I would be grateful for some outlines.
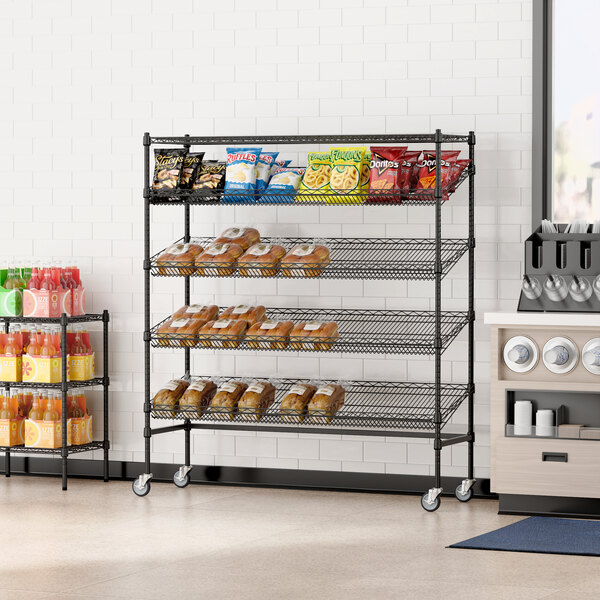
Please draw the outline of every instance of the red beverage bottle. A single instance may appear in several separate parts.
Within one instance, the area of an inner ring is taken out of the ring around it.
[[[78,326],[75,330],[75,337],[70,349],[70,355],[84,355],[88,353],[87,347],[82,338],[82,333]]]
[[[39,289],[44,290],[54,291],[57,287],[55,282],[52,277],[52,273],[50,269],[46,269],[42,280]]]
[[[36,290],[40,289],[41,281],[39,274],[38,267],[33,267],[31,272],[31,276],[27,284],[27,289]]]
[[[61,282],[62,287],[65,289],[74,289],[78,286],[73,276],[72,271],[70,267],[66,267],[62,272],[63,276]]]

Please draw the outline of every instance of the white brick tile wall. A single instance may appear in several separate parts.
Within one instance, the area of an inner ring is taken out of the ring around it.
[[[476,378],[477,476],[489,476],[489,336],[480,319],[483,311],[516,307],[523,239],[530,233],[531,177],[531,0],[253,0],[222,0],[218,3],[121,1],[94,3],[59,0],[22,0],[9,2],[0,25],[0,70],[2,75],[0,132],[4,141],[0,181],[3,229],[2,256],[79,256],[93,311],[111,308],[112,459],[143,460],[143,353],[142,200],[142,132],[158,134],[413,133],[434,130],[477,130],[477,271]],[[418,474],[432,474],[433,447],[426,439],[193,432],[192,461],[203,464]],[[231,223],[256,224],[267,235],[428,237],[432,232],[432,211],[401,208],[204,208],[192,210],[193,232],[198,235],[214,235]],[[432,284],[411,282],[256,281],[210,280],[194,282],[193,298],[224,303],[248,300],[283,306],[431,308]],[[197,352],[192,357],[196,373],[347,378],[432,380],[433,361],[411,357]],[[179,211],[157,208],[153,213],[154,252],[182,234]],[[181,285],[170,280],[154,282],[153,320],[161,319],[181,304]],[[463,189],[444,209],[444,234],[460,237],[465,235],[467,197]],[[165,435],[152,439],[153,461],[182,463],[183,436]],[[443,284],[449,308],[464,309],[466,270],[464,260]],[[165,350],[153,354],[153,386],[180,372],[181,355]],[[451,381],[464,381],[466,344],[464,335],[446,355],[442,373]],[[447,474],[465,475],[465,447],[457,446],[442,453]],[[452,420],[453,427],[464,428],[467,412],[463,406]],[[99,396],[89,395],[92,406],[100,406]],[[298,161],[295,150],[285,149],[285,155]]]

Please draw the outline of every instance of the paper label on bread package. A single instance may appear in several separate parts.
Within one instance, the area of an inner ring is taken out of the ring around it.
[[[315,331],[319,329],[320,329],[323,324],[323,323],[315,321],[313,321],[306,323],[307,324],[303,327],[304,331]]]
[[[208,383],[208,382],[200,380],[195,380],[188,388],[188,390],[194,390],[199,392],[203,392],[206,387]]]
[[[246,231],[246,228],[243,228],[233,227],[228,229],[219,237],[222,237],[228,239],[234,239],[240,237],[244,235]]]
[[[173,380],[163,385],[162,390],[174,391],[177,389],[181,382],[174,380]]]
[[[262,256],[268,254],[272,248],[272,244],[256,244],[248,250],[247,254],[253,256]]]
[[[265,390],[266,384],[264,383],[258,382],[254,382],[247,388],[246,392],[252,392],[260,394]]]
[[[190,245],[186,243],[187,244],[175,244],[168,248],[166,252],[171,255],[175,255],[175,256],[184,254],[189,251],[189,249]]]
[[[316,393],[316,395],[324,395],[329,396],[333,395],[336,386],[329,384],[319,388]]]
[[[232,322],[232,320],[226,319],[222,319],[217,321],[213,324],[213,328],[220,329],[228,327]]]
[[[303,257],[311,254],[315,252],[316,246],[313,244],[304,244],[296,247],[291,253],[292,256],[296,256]]]
[[[237,391],[238,387],[236,383],[232,382],[228,382],[221,385],[218,390],[220,392],[233,393]]]
[[[190,321],[189,319],[177,319],[173,321],[172,322],[170,326],[170,327],[177,328],[179,328],[187,326]]]
[[[232,314],[238,315],[243,314],[249,311],[251,306],[247,305],[238,305],[233,309]]]
[[[196,305],[189,305],[185,312],[187,314],[196,314],[201,312],[206,309],[206,306],[200,305],[194,304]]]
[[[226,253],[229,248],[229,244],[213,244],[204,252],[210,256],[217,256]]]
[[[279,323],[278,321],[268,320],[266,320],[261,324],[260,329],[263,330],[269,330],[273,329],[277,327]]]
[[[293,394],[301,396],[305,393],[307,389],[307,385],[298,384],[296,384],[290,388],[289,393],[289,394]]]

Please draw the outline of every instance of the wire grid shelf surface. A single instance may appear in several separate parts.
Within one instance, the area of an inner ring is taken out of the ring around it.
[[[242,336],[222,335],[201,335],[197,337],[182,334],[158,333],[158,329],[166,322],[168,317],[151,329],[151,342],[153,347],[183,348],[187,347],[256,350],[321,351],[356,353],[432,355],[435,351],[435,311],[408,311],[344,309],[267,308],[267,315],[270,319],[297,323],[310,321],[327,322],[335,321],[338,325],[339,338],[301,338],[290,343],[290,337],[270,336],[266,341],[249,340]],[[468,322],[468,312],[441,312],[441,334],[442,352],[446,349]]]
[[[62,382],[54,383],[24,382],[14,382],[0,381],[0,389],[5,388],[33,388],[56,389],[61,389],[62,385]],[[97,377],[92,379],[84,381],[68,381],[66,386],[70,389],[90,387],[95,386],[99,386],[104,384],[104,378],[101,377]]]
[[[182,408],[164,405],[153,405],[152,417],[159,419],[188,419],[198,421],[213,422],[227,420],[233,424],[252,422],[262,425],[296,425],[322,427],[353,427],[383,429],[434,430],[435,384],[425,383],[364,382],[340,382],[346,391],[344,404],[335,415],[311,416],[305,412],[300,414],[294,411],[281,409],[281,402],[291,387],[298,383],[305,383],[310,380],[286,379],[270,379],[277,391],[274,403],[265,411],[257,415],[256,411],[238,409],[233,413],[213,413],[209,407],[200,416],[196,407],[188,407]],[[464,384],[442,384],[441,402],[442,426],[446,424],[468,395],[468,386]],[[202,377],[202,379],[211,379],[218,385],[237,378],[223,377]]]
[[[23,317],[14,317],[0,316],[0,322],[19,323],[36,323],[61,324],[61,318]],[[98,321],[103,321],[103,314],[88,314],[84,315],[67,317],[67,324],[76,323],[80,323]]]
[[[19,446],[0,446],[0,452],[21,453],[44,454],[51,454],[60,455],[62,451],[62,447],[54,448],[42,448]],[[79,453],[104,448],[104,442],[100,441],[95,441],[87,444],[68,446],[67,449],[69,454]]]
[[[167,249],[162,250],[152,257],[150,263],[151,272],[154,276],[255,277],[290,277],[294,278],[317,277],[324,279],[397,279],[430,280],[435,279],[435,239],[409,239],[355,238],[333,239],[317,239],[319,244],[325,245],[330,250],[330,262],[326,265],[315,263],[298,263],[282,271],[280,263],[203,263],[167,261],[159,262],[159,258]],[[456,239],[441,240],[442,274],[444,277],[468,250],[468,240]],[[316,241],[311,238],[263,238],[261,242],[281,244],[288,251],[297,244],[310,244]],[[193,238],[194,242],[205,248],[213,242],[214,238]],[[174,243],[184,242],[182,238]]]

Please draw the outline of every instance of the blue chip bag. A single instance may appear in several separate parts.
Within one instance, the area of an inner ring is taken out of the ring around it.
[[[265,202],[286,203],[293,203],[297,191],[300,185],[305,168],[293,168],[279,167],[273,175],[265,193],[259,201]]]
[[[254,201],[254,197],[256,186],[256,164],[260,155],[262,148],[239,148],[227,147],[227,152],[225,190],[223,197],[223,202],[228,203],[246,203],[249,201]]]
[[[279,154],[279,152],[262,152],[260,155],[256,164],[256,197],[259,198],[261,193],[267,186],[271,177],[271,173],[272,165],[275,164],[275,160]]]
[[[290,160],[280,160],[278,161],[274,161],[274,162],[271,168],[271,172],[270,173],[271,177],[274,175],[278,168],[288,167],[290,165],[292,161]]]

